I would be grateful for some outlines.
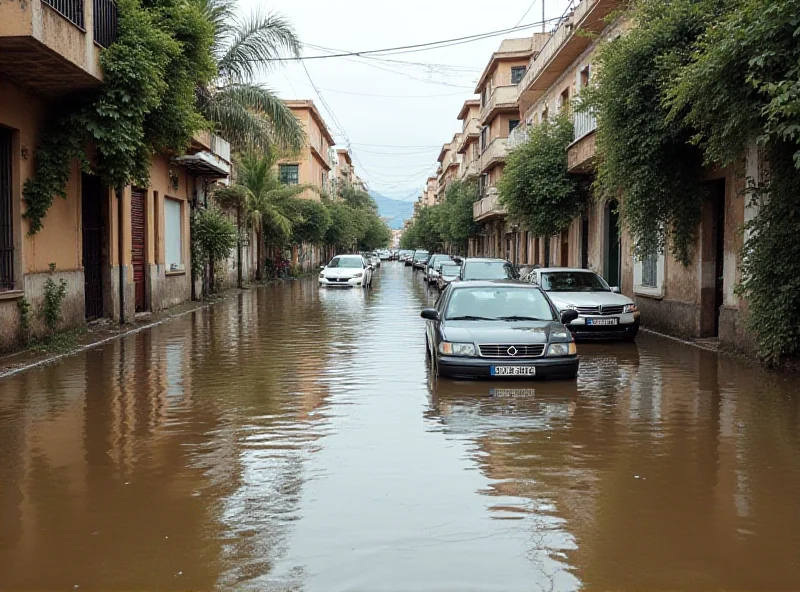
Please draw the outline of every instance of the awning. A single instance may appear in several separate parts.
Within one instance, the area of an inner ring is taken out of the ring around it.
[[[230,164],[209,152],[204,151],[193,155],[186,155],[172,158],[172,162],[185,169],[194,176],[207,178],[220,179],[229,177],[230,173]]]

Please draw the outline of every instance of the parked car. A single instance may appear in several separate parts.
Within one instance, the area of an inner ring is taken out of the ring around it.
[[[640,322],[640,313],[633,300],[619,293],[619,288],[609,286],[603,278],[590,270],[574,268],[539,268],[532,271],[528,277],[532,283],[541,287],[548,295],[559,310],[574,310],[580,315],[567,326],[577,339],[634,339],[638,333]]]
[[[354,286],[366,287],[370,286],[372,281],[372,270],[369,263],[359,254],[348,254],[344,255],[337,255],[325,266],[323,266],[319,276],[319,286],[334,287],[356,287]]]
[[[432,281],[435,277],[435,267],[437,263],[444,261],[452,261],[451,257],[446,254],[434,254],[429,257],[426,266],[424,270],[425,272],[424,281],[428,282]]]
[[[415,251],[411,250],[407,251],[406,251],[403,257],[403,260],[406,266],[411,266],[413,262],[413,256]]]
[[[412,265],[414,269],[424,269],[425,266],[429,257],[429,252],[426,250],[416,250],[412,258]]]
[[[435,280],[435,285],[441,292],[450,283],[459,279],[461,267],[460,265],[454,262],[443,261],[439,266],[438,274]]]
[[[510,262],[506,260],[494,258],[466,258],[462,264],[460,280],[490,280],[513,279],[519,279],[517,271],[514,265]]]
[[[573,337],[564,325],[578,317],[575,310],[558,311],[542,289],[528,283],[517,281],[501,280],[497,281],[462,281],[451,283],[445,290],[434,308],[423,309],[421,315],[426,321],[426,351],[437,375],[452,376],[506,378],[515,377],[576,378],[579,362]]]

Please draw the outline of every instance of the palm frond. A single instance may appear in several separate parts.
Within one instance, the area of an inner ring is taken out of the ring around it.
[[[267,88],[253,84],[231,84],[217,89],[209,95],[208,101],[203,107],[203,115],[214,124],[220,134],[237,149],[256,148],[265,152],[273,145],[290,150],[299,150],[305,142],[305,134],[302,125],[283,102]]]
[[[252,80],[259,71],[269,70],[274,64],[273,59],[287,55],[297,57],[300,53],[300,42],[290,22],[280,15],[273,13],[263,14],[255,12],[248,17],[234,19],[231,23],[229,44],[218,58],[218,73],[222,79],[232,83],[239,83]],[[209,2],[221,0],[203,0]]]

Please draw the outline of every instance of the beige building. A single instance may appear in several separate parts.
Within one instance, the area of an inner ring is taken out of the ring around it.
[[[278,165],[278,173],[282,182],[288,184],[304,184],[316,186],[317,190],[308,189],[299,197],[319,201],[321,192],[327,192],[330,188],[330,174],[332,169],[331,154],[331,149],[335,142],[314,102],[310,100],[289,100],[284,102],[303,126],[307,137],[306,143],[298,153],[279,160]]]
[[[22,199],[23,184],[34,175],[37,145],[44,130],[43,122],[68,98],[102,85],[98,54],[115,39],[116,15],[112,3],[99,0],[82,4],[66,14],[39,0],[29,2],[0,4],[0,350],[14,348],[19,336],[19,301],[24,298],[32,305],[31,324],[35,336],[44,330],[36,313],[41,307],[46,279],[65,282],[68,290],[62,306],[62,327],[76,327],[88,320],[105,317],[130,321],[136,312],[156,311],[186,301],[192,296],[189,232],[190,209],[203,201],[210,184],[229,175],[230,148],[226,142],[208,134],[197,136],[183,160],[160,154],[152,158],[149,188],[126,187],[118,197],[98,176],[81,170],[76,160],[66,187],[66,199],[55,198],[38,233],[30,236]]]
[[[457,117],[462,123],[462,131],[459,135],[456,150],[461,157],[458,173],[458,178],[464,180],[476,180],[480,175],[480,147],[479,142],[481,133],[480,114],[480,99],[468,99],[464,104]]]
[[[440,164],[437,180],[438,184],[436,195],[436,203],[440,203],[444,200],[447,188],[453,181],[458,179],[462,161],[462,155],[458,152],[457,148],[461,140],[461,134],[457,133],[449,143],[443,145],[437,160]]]

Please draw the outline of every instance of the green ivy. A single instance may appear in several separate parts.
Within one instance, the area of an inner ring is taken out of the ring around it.
[[[64,114],[53,120],[43,134],[35,152],[35,175],[24,184],[23,193],[30,235],[39,232],[54,196],[66,197],[66,185],[70,177],[72,164],[77,157],[87,171],[89,163],[109,187],[120,188],[133,182],[145,186],[149,185],[149,167],[154,150],[185,151],[193,134],[206,125],[195,106],[194,90],[197,84],[208,80],[215,74],[211,53],[213,30],[195,3],[163,0],[144,5],[137,0],[118,0],[118,36],[116,41],[99,55],[105,81],[98,92],[85,94],[74,104],[65,106]],[[85,157],[84,150],[87,145],[93,148],[90,159]]]
[[[568,227],[584,206],[585,196],[579,191],[577,178],[567,172],[567,148],[572,141],[574,132],[572,122],[564,113],[553,120],[548,120],[530,129],[528,140],[509,154],[503,176],[498,185],[500,200],[506,207],[509,216],[523,225],[536,236],[549,236],[557,234]]]

